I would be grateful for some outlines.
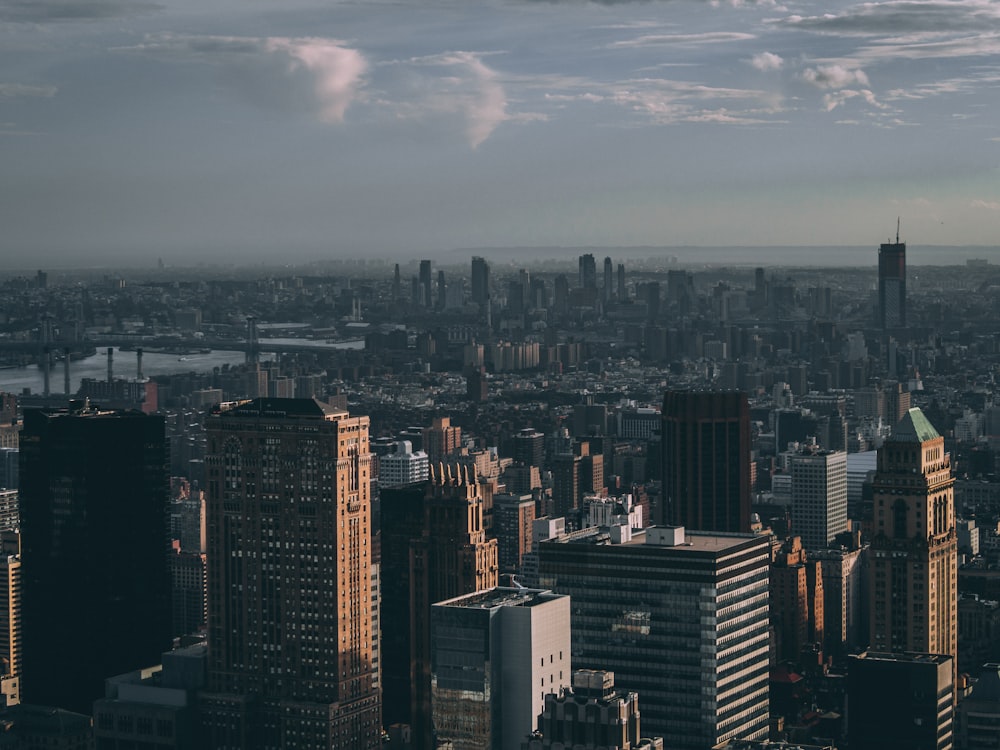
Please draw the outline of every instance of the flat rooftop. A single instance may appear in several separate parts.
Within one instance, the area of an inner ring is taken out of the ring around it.
[[[683,530],[683,540],[676,544],[660,543],[651,540],[660,527],[650,527],[645,529],[634,529],[630,540],[614,545],[624,547],[651,546],[673,549],[679,552],[704,553],[718,553],[739,547],[754,539],[763,538],[753,534],[695,531]],[[542,543],[584,544],[591,545],[613,545],[610,534],[605,527],[591,527],[548,540]]]
[[[906,652],[894,653],[886,652],[868,651],[860,654],[855,658],[873,661],[886,661],[906,663],[928,663],[940,665],[949,662],[952,657],[948,655],[924,653],[912,652]]]
[[[529,607],[544,603],[560,596],[548,590],[519,588],[497,587],[497,588],[458,597],[435,604],[434,606],[443,606],[476,609],[491,609],[502,606],[511,607],[519,606]]]

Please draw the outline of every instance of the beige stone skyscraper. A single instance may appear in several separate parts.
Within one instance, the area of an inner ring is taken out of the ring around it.
[[[911,408],[878,453],[878,465],[874,480],[874,511],[870,574],[871,628],[870,648],[882,652],[921,652],[957,656],[957,584],[956,533],[950,456],[944,451],[944,440],[919,408]]]
[[[373,613],[377,605],[372,594],[369,422],[314,399],[261,398],[227,409],[218,409],[207,418],[209,647],[208,689],[202,696],[204,734],[212,748],[269,749],[274,748],[376,748],[380,746],[380,707],[373,656]]]

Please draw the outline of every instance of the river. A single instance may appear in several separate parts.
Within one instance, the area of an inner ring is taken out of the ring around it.
[[[246,360],[243,351],[214,350],[209,353],[195,353],[183,355],[147,352],[143,352],[143,374],[147,376],[175,374],[191,372],[203,373],[212,372],[215,367],[240,364]],[[42,368],[32,365],[27,367],[8,368],[0,369],[0,390],[21,395],[26,388],[36,395],[44,392],[44,377]],[[95,355],[70,363],[71,386],[74,393],[79,389],[82,378],[107,379],[107,362],[106,349],[102,349]],[[116,348],[113,360],[113,372],[115,377],[135,378],[137,374],[137,357],[134,351],[121,351]],[[50,370],[50,392],[61,394],[64,390],[64,362],[54,362]],[[261,359],[268,359],[274,355],[263,354]]]

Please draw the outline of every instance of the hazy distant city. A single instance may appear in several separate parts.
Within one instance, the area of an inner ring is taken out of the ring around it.
[[[1000,481],[997,476],[1000,267],[985,247],[918,265],[894,232],[851,267],[797,255],[782,265],[740,265],[675,253],[560,252],[529,262],[515,253],[478,254],[463,262],[365,260],[261,269],[36,270],[0,281],[0,498],[6,566],[0,621],[6,737],[16,748],[54,737],[70,748],[692,748],[982,748],[1000,739]]]
[[[479,0],[170,0],[0,0],[0,750],[996,750],[1000,745],[1000,212],[999,2],[988,0]]]

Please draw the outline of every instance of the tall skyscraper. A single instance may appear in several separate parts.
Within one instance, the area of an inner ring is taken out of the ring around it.
[[[768,569],[770,560],[770,541],[760,536],[690,532],[678,527],[655,527],[631,532],[627,525],[609,529],[590,529],[545,540],[538,545],[538,585],[570,597],[574,668],[613,670],[619,688],[640,694],[644,731],[664,737],[664,746],[676,750],[705,750],[731,738],[760,739],[767,738],[769,713]]]
[[[89,713],[94,700],[102,696],[106,677],[154,664],[171,643],[171,589],[168,565],[169,535],[167,527],[169,492],[164,418],[135,411],[105,411],[74,401],[68,409],[26,410],[21,441],[20,511],[22,544],[24,650],[23,697],[28,702]]]
[[[483,257],[473,257],[471,264],[471,291],[472,301],[477,304],[482,308],[488,306],[490,298],[490,268],[488,263]]]
[[[419,266],[419,285],[421,297],[421,302],[424,307],[429,308],[433,307],[431,260],[421,260]]]
[[[435,603],[431,612],[433,709],[434,732],[439,746],[451,746],[468,750],[520,750],[522,741],[534,730],[547,693],[559,693],[571,683],[570,599],[551,592],[521,588],[496,588]]]
[[[604,303],[610,302],[614,296],[614,284],[613,265],[610,257],[604,258],[603,273],[603,299]]]
[[[202,695],[204,732],[213,748],[376,748],[380,746],[380,703],[373,660],[373,613],[370,500],[371,460],[367,417],[354,417],[315,399],[258,399],[227,409],[217,409],[207,417],[209,612],[208,691]]]
[[[792,497],[792,523],[794,533],[801,538],[803,546],[809,551],[827,548],[837,535],[848,530],[847,493],[847,453],[842,451],[811,450],[806,449],[791,456],[790,466]]]
[[[580,256],[578,261],[579,269],[579,282],[581,287],[585,289],[597,289],[596,262],[593,254],[588,253]]]
[[[495,587],[498,583],[498,545],[495,539],[487,539],[484,521],[484,500],[475,467],[461,465],[433,464],[424,502],[425,515],[422,533],[410,543],[410,614],[412,666],[412,716],[415,741],[419,747],[431,747],[431,646],[430,623],[431,605],[437,602]]]
[[[663,499],[656,521],[695,530],[726,532],[747,532],[750,524],[750,431],[749,408],[746,394],[739,392],[701,392],[667,391],[662,411]]]
[[[437,292],[436,310],[444,310],[446,305],[447,299],[446,292],[447,288],[444,270],[439,270],[437,277]]]
[[[0,661],[3,667],[3,673],[0,677],[0,692],[6,706],[20,704],[20,683],[22,671],[23,634],[22,611],[22,574],[20,558],[20,545],[18,531],[0,531]]]
[[[883,329],[906,327],[906,244],[899,241],[899,230],[897,225],[896,242],[882,243],[879,248],[878,257],[879,320]]]
[[[912,408],[895,428],[892,435],[878,451],[878,467],[873,480],[874,500],[874,530],[870,552],[871,646],[874,650],[889,652],[906,651],[949,655],[957,659],[957,543],[950,455],[944,451],[944,440],[919,408]]]

